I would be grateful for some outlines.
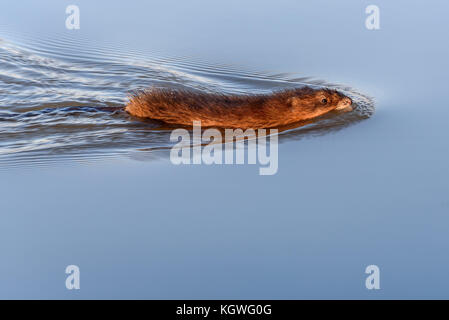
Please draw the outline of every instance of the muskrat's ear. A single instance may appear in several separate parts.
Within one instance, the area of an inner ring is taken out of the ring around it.
[[[292,107],[297,107],[299,103],[299,98],[295,97],[291,97],[287,99],[287,103]]]

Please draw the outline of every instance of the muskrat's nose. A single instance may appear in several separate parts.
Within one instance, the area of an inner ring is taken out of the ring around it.
[[[350,98],[346,97],[344,97],[338,104],[336,108],[336,110],[340,110],[351,111],[352,109],[352,100]]]
[[[346,106],[351,106],[352,104],[352,100],[350,98],[346,97],[344,99],[343,97],[342,104]]]

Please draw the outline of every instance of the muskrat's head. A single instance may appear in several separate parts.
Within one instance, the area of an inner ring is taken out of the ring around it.
[[[352,100],[344,95],[335,90],[323,89],[316,90],[308,89],[300,89],[292,93],[294,94],[287,99],[288,104],[292,107],[292,111],[302,117],[310,118],[314,118],[333,110],[352,111]]]

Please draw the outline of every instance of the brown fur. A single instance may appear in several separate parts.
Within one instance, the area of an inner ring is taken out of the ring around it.
[[[317,90],[306,87],[305,88],[284,90],[269,94],[251,95],[231,95],[202,93],[186,90],[152,88],[132,96],[125,110],[131,114],[138,117],[156,119],[166,123],[191,126],[194,120],[201,121],[201,125],[205,127],[213,126],[227,128],[269,128],[281,126],[304,120],[312,119],[335,109],[343,109],[350,110],[351,100],[335,90],[321,89]]]

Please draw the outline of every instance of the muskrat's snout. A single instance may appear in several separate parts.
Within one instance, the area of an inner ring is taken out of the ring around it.
[[[352,100],[348,97],[344,97],[337,105],[336,110],[352,111],[353,110],[352,105]]]

